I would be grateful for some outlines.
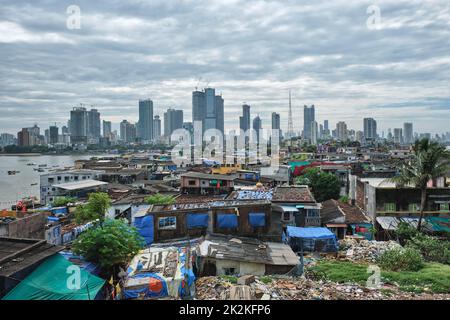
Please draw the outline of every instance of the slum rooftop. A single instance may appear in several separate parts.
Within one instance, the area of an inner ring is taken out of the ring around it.
[[[271,201],[278,202],[309,202],[314,203],[316,202],[311,192],[310,191],[308,186],[302,185],[295,186],[280,186],[276,188]]]

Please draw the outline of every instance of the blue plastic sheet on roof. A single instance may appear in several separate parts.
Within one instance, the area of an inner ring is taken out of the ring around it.
[[[217,218],[217,222],[218,228],[229,229],[233,229],[238,227],[238,219],[236,214],[218,214]]]
[[[319,227],[314,227],[304,228],[298,227],[288,226],[286,232],[287,230],[287,239],[289,243],[293,250],[297,252],[301,251],[312,252],[338,252],[338,244],[337,240],[336,235],[327,228]]]
[[[149,285],[138,287],[132,289],[128,288],[123,290],[123,294],[125,299],[135,299],[142,296],[149,298],[157,298],[164,297],[168,296],[168,292],[166,280],[154,273],[141,273],[131,276],[131,278],[149,278]]]
[[[250,213],[249,216],[249,224],[253,227],[263,227],[267,224],[266,223],[265,213]]]
[[[154,228],[153,215],[145,215],[147,216],[140,217],[136,217],[134,221],[134,225],[138,231],[139,233],[144,239],[147,245],[149,245],[153,243],[154,237]]]
[[[53,214],[58,215],[66,215],[68,211],[67,212],[67,207],[59,207],[57,208],[52,208],[51,211]]]
[[[194,228],[207,227],[208,225],[209,216],[207,213],[197,214],[193,214],[189,213],[188,215],[187,213],[187,226],[189,229]]]
[[[329,230],[328,228],[320,227],[315,227],[303,228],[299,227],[287,226],[287,234],[289,237],[304,238],[308,238],[319,239],[324,238],[335,237],[334,233]]]

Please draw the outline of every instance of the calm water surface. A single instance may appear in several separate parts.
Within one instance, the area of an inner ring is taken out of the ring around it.
[[[6,156],[0,155],[0,209],[8,208],[22,198],[29,196],[36,196],[39,200],[39,176],[55,169],[74,166],[74,160],[85,159],[90,159],[93,155],[40,155]],[[47,168],[43,168],[46,172],[39,172],[32,170],[41,164],[47,164]],[[21,171],[13,175],[8,175],[9,170]],[[36,166],[28,166],[27,163],[36,163]]]

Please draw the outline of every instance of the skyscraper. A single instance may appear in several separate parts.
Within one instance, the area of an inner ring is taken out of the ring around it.
[[[257,143],[258,142],[259,144],[260,135],[260,131],[258,130],[262,129],[262,122],[258,114],[253,120],[253,128],[256,132]]]
[[[372,141],[376,140],[377,136],[377,122],[372,118],[364,118],[363,121],[363,123],[364,137],[366,141]]]
[[[181,110],[169,109],[164,113],[164,135],[169,138],[170,138],[171,134],[177,129],[181,129],[183,126],[183,111]]]
[[[343,141],[349,140],[348,139],[348,134],[347,125],[345,122],[341,121],[337,123],[336,128],[336,136],[338,140]]]
[[[127,143],[132,142],[136,141],[137,131],[135,124],[133,124],[127,121],[128,120],[123,120],[120,124],[120,137],[122,141]]]
[[[409,122],[405,122],[407,123],[404,123],[403,131],[404,137],[404,141],[406,144],[410,144],[414,142],[413,129],[413,124]]]
[[[107,138],[111,136],[112,130],[112,125],[111,121],[107,121],[103,120],[103,137]]]
[[[94,143],[98,143],[98,141],[101,135],[101,129],[100,114],[97,109],[91,109],[87,114],[88,124],[87,129],[87,133],[88,139],[89,139]]]
[[[280,124],[280,114],[275,112],[273,112],[272,115],[272,129],[276,129],[280,130],[281,129]]]
[[[88,122],[88,114],[86,109],[82,107],[75,107],[70,113],[70,128],[71,144],[87,144]]]
[[[244,133],[251,128],[250,125],[250,105],[245,104],[243,105],[242,106],[242,110],[243,114],[240,118],[240,129],[244,131]]]
[[[311,138],[310,140],[311,144],[316,145],[318,141],[318,125],[317,121],[312,121],[311,124]]]
[[[315,108],[313,104],[311,107],[309,107],[305,105],[304,108],[304,115],[303,138],[305,139],[309,139],[311,142],[312,134],[312,130],[311,132],[312,124],[315,120]]]
[[[54,144],[58,143],[59,129],[57,126],[50,126],[49,129],[49,142],[50,144]]]
[[[138,137],[145,141],[151,141],[153,138],[153,102],[150,98],[146,100],[139,100],[139,115],[138,128],[137,126],[138,132]]]
[[[154,119],[153,120],[153,139],[154,141],[158,141],[160,139],[161,135],[161,121],[159,115],[155,115]]]
[[[394,143],[398,143],[399,144],[403,143],[403,137],[402,128],[394,128]]]
[[[215,94],[215,89],[211,88],[205,88],[204,91],[194,91],[192,98],[192,105],[193,121],[201,121],[202,123],[203,132],[209,129],[219,129],[223,134],[224,128],[224,99],[220,96]]]

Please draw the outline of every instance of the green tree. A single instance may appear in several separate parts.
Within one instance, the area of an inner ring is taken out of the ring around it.
[[[72,203],[76,202],[77,199],[73,197],[56,197],[52,203],[53,208],[54,207],[58,207],[67,206],[68,203]]]
[[[168,205],[173,204],[175,203],[175,199],[173,196],[169,195],[162,195],[158,193],[147,197],[146,197],[144,201],[148,204],[153,205]]]
[[[313,193],[315,197],[318,202],[322,202],[331,199],[338,199],[340,192],[340,184],[338,178],[334,174],[328,173],[322,171],[318,168],[309,168],[304,171],[304,174],[296,179],[296,184],[305,184],[311,187]]]
[[[111,206],[111,200],[108,194],[102,192],[93,193],[89,194],[88,202],[87,204],[78,206],[75,212],[75,218],[78,223],[88,222],[89,221],[97,220],[103,221],[105,217],[106,212]]]
[[[447,172],[449,168],[448,163],[449,163],[450,155],[445,146],[427,139],[423,139],[415,141],[411,158],[402,164],[398,175],[390,179],[399,186],[413,186],[421,190],[420,216],[419,221],[417,226],[417,230],[420,231],[422,226],[422,222],[426,205],[427,191],[427,185],[430,180],[444,176]]]
[[[82,233],[74,242],[72,246],[73,252],[82,256],[88,261],[99,264],[102,269],[106,271],[110,270],[116,266],[123,266],[130,262],[133,257],[142,249],[145,243],[143,239],[135,228],[129,225],[126,219],[115,220],[111,219],[107,219],[102,224],[97,226]]]

